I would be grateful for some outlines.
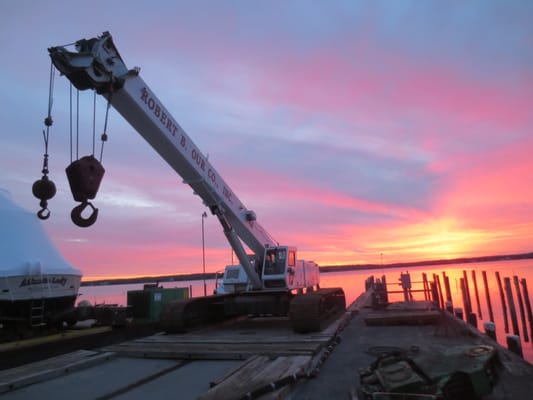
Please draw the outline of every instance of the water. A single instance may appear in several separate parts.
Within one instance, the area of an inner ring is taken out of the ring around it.
[[[525,342],[523,329],[517,297],[513,281],[513,275],[527,280],[530,300],[533,293],[533,260],[511,261],[416,267],[408,269],[413,283],[413,289],[421,289],[422,274],[426,273],[430,281],[434,273],[440,276],[442,290],[444,291],[443,271],[449,277],[452,297],[454,307],[464,308],[460,284],[460,280],[463,276],[463,271],[467,271],[472,307],[472,311],[478,315],[478,328],[483,331],[483,323],[489,321],[489,313],[486,298],[486,294],[481,272],[486,270],[488,281],[488,286],[496,327],[497,340],[506,347],[506,336],[514,332],[509,314],[509,334],[504,329],[503,310],[495,272],[499,272],[503,283],[504,277],[510,277],[511,281],[519,328],[525,359],[533,364],[533,345],[526,313],[526,327],[529,337],[529,341]],[[401,268],[339,272],[321,274],[321,287],[342,287],[345,292],[347,304],[351,304],[364,290],[364,281],[371,275],[377,277],[386,276],[389,291],[401,290],[399,283],[400,273],[407,270]],[[93,304],[111,304],[126,305],[127,291],[132,290],[139,290],[143,288],[143,284],[129,284],[125,285],[87,286],[81,287],[79,301],[87,300]],[[192,297],[203,296],[204,292],[204,281],[163,282],[162,286],[167,288],[178,287],[189,287],[192,291]],[[476,271],[477,282],[481,315],[478,311],[472,278],[472,270]],[[206,293],[211,294],[215,288],[215,280],[205,280]],[[403,294],[393,294],[388,297],[390,301],[403,300]],[[423,292],[413,294],[415,300],[424,300]]]

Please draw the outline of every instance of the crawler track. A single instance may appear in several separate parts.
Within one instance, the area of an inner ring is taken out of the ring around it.
[[[211,296],[177,300],[170,302],[161,310],[160,317],[160,325],[162,329],[168,332],[182,332],[196,326],[203,325],[210,323],[218,322],[226,318],[224,311],[224,302],[232,298],[234,295],[213,295]]]
[[[284,291],[272,292],[250,292],[238,294],[217,295],[197,298],[178,300],[168,303],[161,312],[160,317],[161,328],[168,332],[182,332],[201,325],[211,324],[241,315],[264,315],[289,316],[293,330],[300,333],[321,331],[332,318],[345,310],[345,296],[342,288],[325,288],[319,290],[293,296],[289,293]]]
[[[289,313],[292,328],[295,332],[304,333],[308,332],[321,331],[328,321],[339,313],[345,311],[345,296],[342,288],[324,288],[317,291],[307,293],[295,296],[291,301]]]

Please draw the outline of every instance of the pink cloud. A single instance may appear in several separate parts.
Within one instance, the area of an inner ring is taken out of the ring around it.
[[[530,155],[533,148],[533,139],[528,139],[495,151],[457,160],[453,174],[449,177],[448,191],[442,199],[438,208],[442,212],[460,212],[466,217],[476,215],[480,223],[486,222],[488,216],[477,215],[484,211],[488,213],[498,208],[498,213],[493,215],[489,220],[511,220],[520,221],[533,219],[533,208],[529,207],[533,200],[533,187],[529,184],[533,179],[533,160]],[[516,214],[522,208],[521,214]]]
[[[261,64],[250,68],[254,77],[249,95],[255,100],[274,107],[289,105],[303,109],[309,112],[329,113],[351,117],[355,120],[369,111],[377,117],[392,119],[431,116],[435,118],[446,118],[464,124],[489,124],[512,129],[519,127],[531,121],[530,105],[533,100],[532,91],[527,89],[533,87],[533,76],[491,78],[480,78],[458,70],[455,66],[421,63],[415,59],[407,59],[391,50],[387,54],[355,48],[352,60],[330,50],[320,49],[305,56],[286,54],[282,57],[260,57]]]

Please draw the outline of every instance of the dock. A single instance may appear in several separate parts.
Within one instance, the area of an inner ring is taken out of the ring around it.
[[[446,312],[428,308],[428,302],[416,302],[408,306],[396,303],[378,310],[372,308],[372,290],[367,290],[323,331],[310,334],[293,333],[286,317],[248,318],[242,317],[213,326],[179,334],[166,334],[161,332],[91,349],[80,349],[31,363],[0,371],[0,394],[6,399],[51,398],[60,399],[164,399],[169,398],[192,399],[316,399],[333,398],[357,399],[357,389],[360,384],[358,371],[372,364],[380,352],[402,349],[420,354],[432,354],[458,345],[489,346],[495,348],[499,359],[498,379],[491,393],[483,398],[488,400],[505,399],[527,399],[528,393],[533,393],[533,366],[463,321]]]

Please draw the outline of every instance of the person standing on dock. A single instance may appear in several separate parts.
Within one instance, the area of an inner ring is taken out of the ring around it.
[[[408,270],[405,274],[401,272],[400,280],[401,284],[404,294],[404,299],[406,302],[414,300],[411,291],[411,279]]]

